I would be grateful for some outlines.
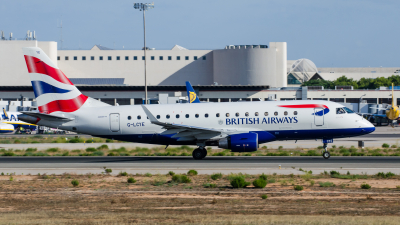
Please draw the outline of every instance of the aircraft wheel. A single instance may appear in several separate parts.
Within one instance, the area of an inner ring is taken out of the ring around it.
[[[330,153],[327,151],[323,153],[323,158],[328,159],[330,158]]]
[[[193,158],[197,160],[203,159],[205,157],[204,152],[202,149],[198,148],[196,149],[192,152],[192,154]]]

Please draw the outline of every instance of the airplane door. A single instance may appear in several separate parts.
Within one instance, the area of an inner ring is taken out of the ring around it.
[[[314,108],[314,121],[316,126],[323,126],[324,124],[324,108]],[[318,113],[319,115],[316,114]],[[321,114],[322,112],[322,116]]]
[[[120,129],[120,121],[119,114],[117,113],[112,113],[114,114],[110,114],[110,130],[113,132],[118,132]]]

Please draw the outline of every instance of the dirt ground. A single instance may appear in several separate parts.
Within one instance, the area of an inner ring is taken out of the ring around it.
[[[235,189],[230,185],[230,175],[214,180],[208,175],[189,176],[191,183],[179,183],[173,182],[170,175],[141,175],[113,176],[105,174],[97,174],[77,175],[73,174],[53,175],[36,175],[0,176],[0,224],[399,224],[400,214],[400,176],[393,176],[389,178],[383,178],[371,175],[361,179],[342,179],[332,178],[328,175],[281,175],[267,176],[269,182],[265,188],[255,188],[252,184],[245,188]],[[243,175],[247,181],[251,182],[259,176]],[[372,189],[360,189],[361,184],[370,184]],[[137,181],[133,184],[127,183],[127,177],[132,177]],[[294,191],[294,185],[301,185],[304,189],[300,191]],[[71,184],[71,180],[78,180],[79,184],[76,188]],[[204,188],[207,183],[217,185],[213,188]],[[331,182],[330,187],[322,187],[321,183]],[[267,195],[267,199],[262,199],[261,195]]]

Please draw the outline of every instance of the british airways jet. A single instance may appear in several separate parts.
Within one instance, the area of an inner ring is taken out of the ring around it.
[[[334,138],[352,137],[367,134],[372,132],[376,129],[370,122],[357,115],[351,110],[338,103],[326,101],[279,101],[257,102],[234,102],[191,104],[168,104],[113,106],[83,95],[46,55],[40,48],[35,47],[23,48],[24,55],[38,106],[39,112],[23,112],[19,119],[30,123],[112,139],[133,142],[166,145],[195,145],[199,146],[192,153],[194,159],[203,159],[207,156],[206,146],[216,146],[236,152],[251,152],[257,150],[259,144],[280,140],[291,140],[322,139],[324,144],[323,158],[327,159],[331,156],[327,149],[327,144],[332,143]]]

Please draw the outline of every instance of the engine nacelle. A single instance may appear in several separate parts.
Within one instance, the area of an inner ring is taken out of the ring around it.
[[[250,152],[257,151],[258,147],[258,134],[256,133],[244,133],[240,134],[237,134],[231,135],[226,138],[219,140],[218,144],[219,148],[229,149],[233,152]]]

